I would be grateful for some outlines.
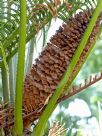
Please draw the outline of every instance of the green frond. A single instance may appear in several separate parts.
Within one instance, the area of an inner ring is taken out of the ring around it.
[[[81,10],[89,8],[95,8],[97,3],[93,0],[94,1],[88,0],[82,1],[80,0],[68,1],[67,4],[72,5],[72,9],[70,11],[70,6],[68,9],[68,5],[64,2],[60,5],[56,7],[53,2],[46,1],[42,0],[28,0],[27,3],[27,42],[32,39],[37,32],[41,29],[43,28],[43,31],[45,25],[50,22],[53,17],[57,17],[64,21],[67,21],[69,17],[70,17],[75,14],[78,10]],[[20,15],[19,1],[18,0],[14,1],[9,1],[9,4],[7,4],[8,1],[6,0],[2,2],[0,2],[3,6],[4,7],[0,8],[0,41],[2,42],[5,52],[7,59],[10,59],[16,52],[17,54],[18,49],[19,35],[18,36],[19,31],[19,27]]]

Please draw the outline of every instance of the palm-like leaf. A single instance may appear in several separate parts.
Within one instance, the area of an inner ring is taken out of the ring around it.
[[[92,3],[87,1],[83,2],[75,0],[72,2],[71,3],[73,7],[74,10],[68,10],[66,13],[66,8],[65,3],[57,7],[53,5],[55,4],[53,3],[48,3],[48,1],[45,5],[45,1],[36,1],[28,0],[27,5],[27,26],[27,42],[43,27],[54,17],[54,11],[56,10],[58,17],[64,21],[66,21],[68,18],[69,17],[79,9],[83,9],[83,7],[86,7],[87,9],[87,4],[88,4]],[[10,1],[8,6],[7,4],[7,0],[4,0],[2,9],[0,9],[0,40],[2,43],[6,53],[6,57],[7,56],[9,60],[10,58],[11,57],[16,53],[18,48],[19,36],[18,34],[19,32],[20,12],[19,5],[19,1]],[[0,2],[1,4],[3,3],[1,2]]]

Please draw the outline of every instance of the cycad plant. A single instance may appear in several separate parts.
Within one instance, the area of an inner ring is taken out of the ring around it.
[[[3,99],[1,107],[0,116],[0,126],[4,131],[6,136],[12,133],[12,135],[22,136],[26,129],[31,128],[32,124],[35,120],[39,119],[39,120],[31,135],[38,136],[43,136],[45,127],[48,120],[51,114],[55,108],[58,103],[72,96],[98,81],[102,78],[102,72],[99,77],[92,80],[91,77],[89,83],[79,87],[78,90],[74,85],[72,91],[70,91],[70,87],[90,53],[94,46],[97,39],[101,33],[101,23],[102,15],[101,11],[102,5],[102,0],[72,0],[65,1],[57,0],[46,1],[40,0],[27,0],[29,1],[22,0],[18,1],[18,0],[13,1],[11,0],[2,0],[0,3],[1,6],[0,11],[0,40],[1,58],[0,64],[2,77]],[[57,31],[55,35],[51,37],[50,41],[46,44],[46,37],[51,23],[53,18],[55,19],[59,18],[63,21],[63,25]],[[38,48],[36,41],[37,34],[40,30],[43,36],[43,43],[42,45],[43,49],[40,55],[32,66],[33,58],[33,53],[34,47]],[[16,67],[15,63],[17,63],[17,69]],[[26,53],[26,59],[24,58]]]

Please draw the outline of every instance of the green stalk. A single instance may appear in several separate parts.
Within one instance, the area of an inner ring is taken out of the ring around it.
[[[9,88],[8,79],[8,75],[7,70],[3,62],[1,70],[2,72],[2,81],[3,95],[3,103],[6,103],[8,106],[9,102]]]
[[[15,91],[14,86],[14,77],[13,64],[13,60],[11,59],[9,63],[9,80],[10,94],[10,103],[13,107],[14,103],[14,89]]]
[[[24,74],[24,70],[25,54],[26,38],[26,0],[20,0],[20,42],[18,52],[18,58],[17,73],[16,88],[15,104],[15,113],[14,111],[15,118],[14,129],[17,134],[17,136],[22,136],[23,132],[23,126],[22,111],[22,102],[23,86]]]
[[[77,50],[76,51],[75,55],[73,56],[72,60],[65,73],[61,81],[52,97],[49,102],[49,103],[44,111],[41,116],[37,126],[34,131],[33,130],[32,136],[43,136],[44,132],[44,129],[46,125],[47,121],[51,114],[55,106],[57,101],[61,94],[65,85],[67,82],[69,77],[76,65],[78,60],[79,60],[81,54],[86,45],[90,35],[96,22],[99,15],[101,11],[102,7],[102,0],[99,0],[98,4],[96,8],[92,18],[87,29],[86,30],[82,39],[79,45]]]
[[[12,105],[13,107],[14,103],[14,81],[13,68],[13,63],[12,58],[11,58],[8,65],[9,69],[9,81],[10,95],[10,105]],[[11,10],[10,0],[8,0],[7,2],[8,10],[7,11],[10,15],[11,11],[10,8]]]
[[[17,66],[18,59],[18,55],[17,52],[13,58],[13,62],[14,74],[14,88],[16,88],[16,78]]]

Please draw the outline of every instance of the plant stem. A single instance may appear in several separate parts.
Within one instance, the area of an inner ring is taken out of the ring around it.
[[[53,95],[50,100],[49,103],[44,111],[41,116],[37,126],[33,132],[32,136],[43,136],[44,132],[44,129],[48,119],[50,116],[55,106],[57,101],[63,90],[63,87],[64,89],[66,82],[67,84],[68,79],[70,76],[77,63],[77,62],[79,59],[82,52],[85,47],[85,45],[86,45],[90,35],[96,22],[99,15],[101,11],[102,7],[102,0],[99,0],[99,1],[94,13],[93,12],[93,16],[90,22],[88,27],[85,32],[83,37],[76,51],[74,56],[73,56],[72,60],[65,73],[63,78],[62,79]]]
[[[14,90],[15,92],[14,85],[14,78],[13,65],[12,60],[13,62],[12,58],[9,63],[9,80],[10,94],[10,103],[13,107],[14,103]]]
[[[15,104],[15,120],[14,127],[15,131],[17,134],[17,136],[22,136],[23,132],[23,126],[22,111],[22,102],[23,86],[24,74],[24,70],[25,54],[26,38],[26,0],[20,0],[20,42],[18,52],[18,58],[17,73],[16,88]]]
[[[14,88],[16,88],[16,77],[17,65],[18,59],[18,55],[17,52],[13,58],[13,62],[14,74]]]
[[[5,67],[3,63],[2,66],[2,71],[1,69],[2,73],[2,81],[3,95],[3,103],[7,103],[8,106],[9,102],[9,90],[8,77],[7,69]]]

